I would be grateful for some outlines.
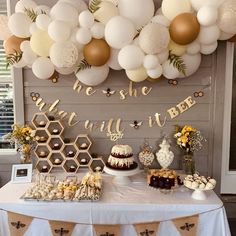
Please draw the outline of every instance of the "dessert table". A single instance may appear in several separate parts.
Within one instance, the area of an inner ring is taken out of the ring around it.
[[[121,224],[121,235],[128,236],[136,235],[134,228],[131,224],[147,222],[161,221],[157,235],[160,236],[178,236],[179,234],[173,223],[170,220],[178,217],[191,216],[195,214],[199,214],[199,220],[197,236],[230,236],[230,233],[224,207],[222,202],[213,191],[207,191],[208,198],[203,201],[198,201],[191,198],[192,191],[187,189],[183,186],[168,194],[161,193],[157,190],[149,188],[146,184],[145,176],[142,174],[132,177],[132,183],[127,186],[121,186],[113,184],[111,176],[105,175],[103,179],[104,187],[102,198],[96,202],[44,202],[26,201],[19,199],[33,183],[23,184],[14,184],[10,182],[0,189],[0,236],[9,236],[9,231],[7,217],[7,211],[13,212],[30,216],[35,217],[24,236],[52,236],[49,225],[48,220],[57,220],[75,222],[77,223],[71,236],[81,235],[86,236],[96,235],[94,230],[91,224]]]

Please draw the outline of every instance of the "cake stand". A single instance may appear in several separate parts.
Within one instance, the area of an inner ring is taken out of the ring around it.
[[[189,189],[194,190],[191,196],[193,199],[198,200],[206,200],[207,198],[206,193],[204,192],[211,190],[215,189],[214,188],[210,189],[205,189],[193,188],[187,187],[185,184],[184,186]]]
[[[135,169],[129,170],[118,170],[112,169],[106,166],[105,165],[104,170],[106,173],[114,176],[113,181],[113,183],[120,185],[127,185],[132,182],[131,181],[129,177],[137,174],[142,172],[138,167],[138,165]]]

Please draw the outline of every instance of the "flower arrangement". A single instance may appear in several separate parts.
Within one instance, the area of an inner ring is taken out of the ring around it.
[[[204,142],[205,140],[200,131],[196,129],[190,125],[180,126],[176,125],[176,132],[174,135],[177,141],[177,145],[188,153],[192,153],[201,149],[203,145],[202,144],[203,140]]]
[[[3,138],[8,141],[12,144],[14,145],[15,144],[19,153],[21,153],[21,161],[24,163],[30,162],[30,153],[33,147],[33,143],[35,139],[35,135],[36,131],[31,129],[30,127],[26,125],[24,126],[18,124],[14,124],[12,127],[12,132],[9,133],[4,136]]]

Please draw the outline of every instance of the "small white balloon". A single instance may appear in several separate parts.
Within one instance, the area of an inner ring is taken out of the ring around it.
[[[40,57],[36,59],[33,64],[32,67],[33,74],[38,78],[41,79],[47,79],[51,77],[53,75],[54,71],[54,66],[50,60],[49,58],[44,57]]]
[[[165,78],[166,77],[168,79],[175,79],[179,77],[180,73],[177,68],[172,65],[174,64],[169,62],[171,61],[168,60],[164,62],[162,66],[163,70],[163,74]]]
[[[146,55],[144,58],[143,63],[144,67],[148,70],[154,69],[158,67],[157,66],[159,65],[159,60],[157,56],[155,55]]]
[[[166,27],[169,27],[171,22],[169,22],[171,21],[164,16],[162,15],[157,15],[153,17],[151,21],[152,23],[156,23]]]
[[[217,20],[218,14],[217,8],[216,8],[213,6],[204,6],[198,11],[197,16],[197,18],[199,22],[202,26],[209,26],[215,24]]]
[[[111,18],[105,27],[105,38],[108,44],[112,47],[118,49],[120,49],[128,44],[132,42],[133,38],[135,37],[136,31],[132,22],[128,19],[121,16],[116,16],[112,18]]]
[[[29,40],[26,40],[22,42],[20,46],[20,50],[23,52],[27,50],[31,49],[30,42]]]
[[[110,53],[110,57],[107,63],[107,64],[111,69],[116,70],[121,70],[122,68],[119,63],[118,60],[118,55],[120,50],[119,50],[112,48],[111,47]]]
[[[88,10],[84,10],[86,11],[81,12],[79,16],[79,22],[81,27],[90,28],[93,26],[94,22],[94,17],[92,13]]]
[[[162,75],[163,71],[162,66],[159,64],[156,68],[148,70],[147,71],[148,76],[153,79],[157,79],[158,78]]]
[[[32,9],[34,10],[37,6],[37,5],[34,1],[30,0],[21,0],[17,2],[15,6],[15,12],[19,12],[24,13],[25,11],[25,9]]]
[[[133,45],[128,45],[126,46],[120,50],[118,57],[118,61],[122,68],[123,68],[127,70],[133,70],[140,67],[143,64],[144,54],[141,49],[137,46]]]
[[[200,52],[205,55],[207,55],[211,54],[217,49],[218,43],[217,41],[212,44],[208,45],[201,44],[201,50]]]
[[[10,30],[14,35],[18,37],[25,38],[29,37],[31,34],[29,30],[31,23],[32,23],[29,17],[23,13],[19,12],[11,15],[8,22],[8,26]]]
[[[93,26],[91,28],[92,37],[98,39],[102,39],[104,37],[105,31],[105,27],[102,23],[98,22],[95,22]]]
[[[79,52],[81,52],[83,49],[84,45],[79,43],[76,38],[76,33],[77,35],[78,28],[74,28],[72,31],[69,41],[73,42],[76,46]]]
[[[218,26],[216,25],[211,25],[213,26],[209,26],[207,27],[201,26],[200,31],[198,37],[198,41],[202,44],[211,44],[218,40],[218,39],[220,35],[220,31]]]
[[[157,54],[158,60],[159,58],[159,63],[162,64],[167,60],[168,60],[169,55],[169,51],[170,50],[166,49]]]
[[[201,46],[199,42],[195,41],[191,43],[192,44],[187,45],[187,53],[190,54],[196,54],[200,52]]]
[[[92,35],[90,30],[86,28],[79,28],[76,34],[76,39],[79,43],[84,45],[89,43],[91,41],[92,37]]]
[[[147,79],[148,75],[146,69],[142,66],[138,68],[133,70],[126,70],[126,74],[129,79],[134,82],[141,82]]]
[[[23,60],[25,61],[28,66],[31,66],[37,58],[37,55],[30,49],[28,49],[24,51],[22,55]]]
[[[48,15],[44,14],[39,14],[36,19],[36,24],[39,29],[43,30],[47,30],[49,25],[50,24],[52,20],[51,19]]]
[[[48,33],[51,38],[55,41],[58,42],[62,42],[67,41],[70,36],[71,32],[71,30],[70,25],[66,22],[59,20],[55,20],[51,22],[48,27]]]
[[[31,35],[37,31],[39,30],[39,29],[36,24],[37,23],[33,22],[30,24],[29,30]]]
[[[222,31],[221,30],[220,36],[218,40],[227,40],[233,37],[235,35],[233,34],[229,34]]]

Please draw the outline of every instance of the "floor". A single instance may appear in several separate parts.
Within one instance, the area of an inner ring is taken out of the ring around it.
[[[236,236],[236,219],[229,219],[229,222],[231,233],[232,236]]]

